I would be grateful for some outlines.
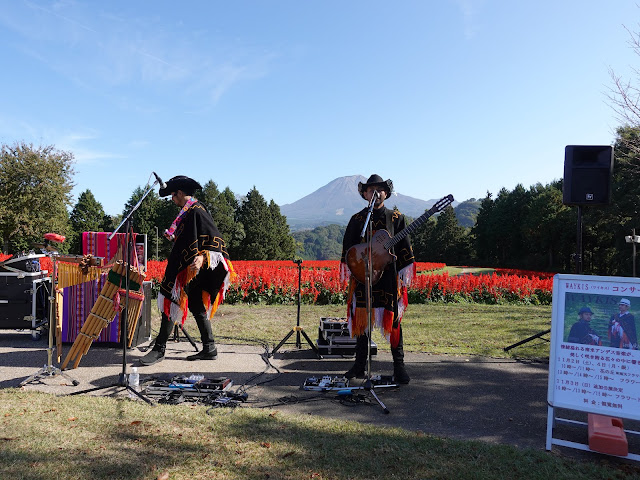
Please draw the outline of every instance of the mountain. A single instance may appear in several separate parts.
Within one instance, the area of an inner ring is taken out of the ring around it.
[[[310,229],[320,226],[333,224],[346,225],[353,214],[366,207],[366,203],[358,192],[358,182],[366,182],[367,178],[361,175],[355,175],[337,178],[310,194],[293,203],[280,206],[281,213],[287,217],[287,221],[292,231]],[[397,193],[394,193],[384,204],[390,208],[395,206],[405,215],[415,218],[421,215],[437,201],[436,199],[426,201]]]

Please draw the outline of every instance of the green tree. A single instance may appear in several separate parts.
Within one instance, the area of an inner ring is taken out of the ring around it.
[[[156,241],[156,227],[158,227],[158,235],[160,236],[165,229],[168,228],[175,217],[179,209],[171,200],[162,200],[155,191],[151,191],[131,216],[130,220],[133,227],[133,231],[138,234],[146,234],[148,253],[155,253]],[[122,218],[129,214],[138,203],[143,196],[146,190],[140,187],[137,187],[126,204],[122,214]],[[163,247],[163,256],[166,257],[172,248],[169,242],[161,242],[159,238],[158,250]],[[124,234],[126,225],[119,232]],[[167,222],[164,217],[172,217]],[[159,223],[165,226],[160,230]],[[159,220],[164,220],[164,223],[160,223]],[[172,216],[170,212],[175,212]]]
[[[201,197],[198,197],[211,214],[213,219],[225,242],[229,253],[232,259],[235,258],[235,250],[245,234],[242,225],[236,220],[236,216],[239,205],[234,193],[227,187],[224,191],[220,192],[215,182],[209,181],[204,185]]]
[[[416,261],[423,262],[434,262],[439,261],[438,258],[440,252],[439,247],[435,242],[434,232],[436,227],[436,217],[431,217],[410,236],[411,243]]]
[[[248,193],[238,210],[238,220],[242,223],[245,232],[245,236],[241,242],[236,253],[239,260],[269,260],[267,242],[272,238],[271,229],[270,213],[266,202],[264,198],[254,186]]]
[[[82,232],[89,232],[104,231],[103,229],[105,218],[105,213],[103,207],[95,198],[90,189],[81,193],[76,204],[70,214],[71,232],[69,243],[69,251],[74,254],[82,254]]]
[[[480,203],[480,207],[476,219],[476,223],[471,232],[474,244],[476,255],[479,263],[487,266],[496,265],[498,261],[497,239],[500,234],[498,225],[494,213],[496,206],[491,193],[487,191],[487,194]]]
[[[612,179],[611,201],[609,205],[596,207],[585,207],[583,217],[583,273],[592,273],[602,275],[610,275],[627,276],[632,274],[631,246],[626,244],[624,237],[631,234],[633,228],[640,232],[640,222],[638,202],[640,198],[640,187],[636,181],[640,166],[639,157],[632,145],[636,143],[640,144],[640,127],[627,127],[618,128],[614,151],[615,158]]]
[[[273,225],[273,236],[270,242],[270,250],[269,254],[271,260],[285,260],[294,258],[296,251],[296,243],[290,232],[286,217],[281,214],[280,208],[272,199],[269,204],[270,219]]]
[[[339,260],[342,252],[342,243],[346,226],[331,224],[330,225],[317,227],[312,230],[297,231],[292,234],[297,245],[297,253],[303,260]]]
[[[69,231],[69,222],[67,209],[71,204],[71,196],[73,168],[73,155],[68,152],[60,151],[51,146],[38,147],[22,142],[11,145],[3,144],[0,153],[0,236],[2,243],[2,251],[6,253],[29,249],[33,243],[42,242],[44,233],[51,232],[68,235]],[[59,250],[66,251],[66,243]]]
[[[465,238],[465,229],[458,224],[457,218],[453,207],[447,206],[440,214],[437,218],[436,224],[432,236],[432,242],[436,253],[435,260],[451,265],[457,265],[466,263]]]
[[[240,242],[236,251],[237,259],[246,260],[273,260],[292,259],[295,253],[295,242],[289,232],[285,217],[281,215],[279,208],[272,200],[269,205],[254,186],[243,201],[238,210],[237,220],[243,225],[245,236]]]

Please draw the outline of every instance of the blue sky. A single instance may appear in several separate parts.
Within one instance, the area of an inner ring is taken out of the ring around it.
[[[265,198],[281,205],[293,202],[340,176],[377,173],[393,180],[398,192],[426,200],[452,193],[458,201],[524,185],[546,184],[563,176],[564,147],[569,144],[612,144],[618,122],[605,96],[612,85],[609,69],[628,77],[638,59],[629,46],[627,28],[637,32],[640,13],[636,0],[544,0],[524,2],[508,0],[292,1],[72,1],[0,0],[0,38],[2,45],[0,143],[23,141],[37,145],[53,145],[76,156],[74,196],[89,188],[110,214],[120,213],[136,187],[145,185],[154,170],[165,180],[179,173],[226,187],[243,196],[255,185]]]

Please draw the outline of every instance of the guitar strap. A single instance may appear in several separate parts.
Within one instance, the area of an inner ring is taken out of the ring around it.
[[[394,315],[393,320],[393,328],[398,328],[398,305],[397,296],[398,288],[397,281],[397,277],[398,279],[396,262],[393,260],[393,286],[394,290],[393,299],[393,311]],[[393,216],[394,210],[386,208],[386,228],[392,238],[395,235],[394,228]],[[392,247],[391,254],[395,255],[395,247]]]

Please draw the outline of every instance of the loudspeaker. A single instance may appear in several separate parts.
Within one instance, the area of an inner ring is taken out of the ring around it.
[[[563,187],[563,205],[605,205],[610,203],[611,197],[611,185],[613,166],[613,146],[596,146],[570,145],[565,148],[564,178]]]

